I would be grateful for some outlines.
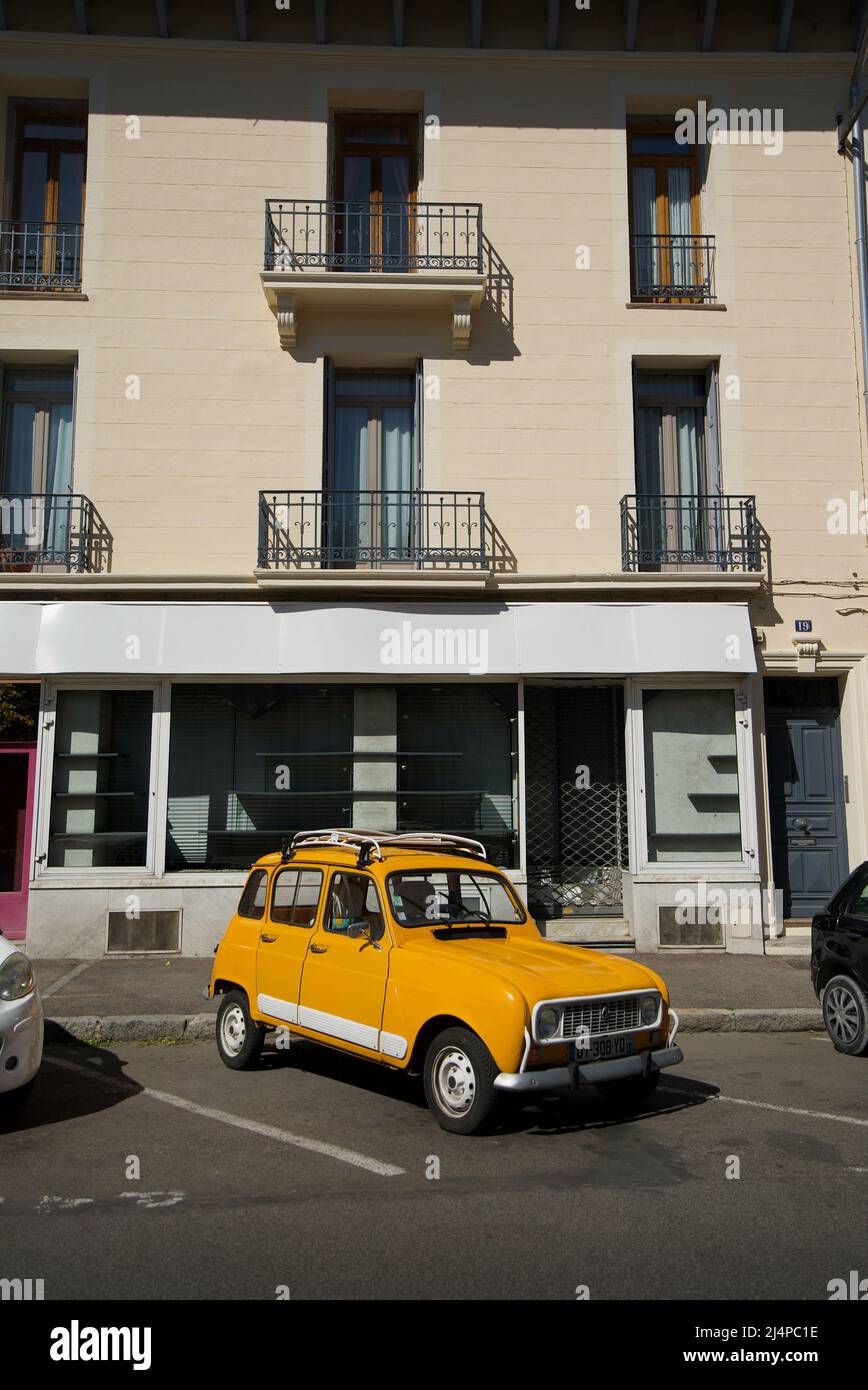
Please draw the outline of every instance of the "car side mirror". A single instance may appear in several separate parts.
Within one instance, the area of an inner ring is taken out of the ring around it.
[[[347,935],[353,938],[364,938],[365,945],[381,949],[378,943],[385,931],[382,922],[375,927],[365,920],[350,923],[347,929]]]

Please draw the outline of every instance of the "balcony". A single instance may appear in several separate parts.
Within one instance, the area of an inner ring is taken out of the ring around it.
[[[86,496],[75,494],[7,494],[0,495],[0,574],[57,571],[71,573],[98,573],[110,567],[112,537],[91,501]]]
[[[332,490],[260,492],[259,568],[279,570],[308,568],[331,569],[395,567],[405,569],[457,567],[484,570],[489,568],[490,558],[484,494],[463,492],[359,491]]]
[[[469,347],[472,314],[481,304],[489,278],[485,267],[490,263],[502,280],[504,272],[484,239],[480,204],[271,199],[266,202],[264,268],[261,277],[266,297],[276,316],[281,346],[289,350],[296,346],[300,316],[313,309],[423,310],[428,307],[443,308],[450,314],[453,350],[462,351]]]
[[[758,572],[762,570],[762,529],[757,520],[754,496],[660,495],[624,496],[621,501],[622,568],[625,572],[702,569],[724,572]]]
[[[81,263],[83,223],[16,222],[3,220],[0,224],[0,289],[31,291],[79,291],[81,287]]]
[[[716,301],[715,278],[715,238],[707,235],[633,235],[631,239],[631,298],[634,303],[679,304],[712,303]]]

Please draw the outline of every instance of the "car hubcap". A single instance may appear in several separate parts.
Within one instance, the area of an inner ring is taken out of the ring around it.
[[[246,1026],[243,1012],[240,1007],[236,1005],[227,1010],[223,1017],[221,1029],[224,1048],[229,1055],[237,1056],[243,1048],[246,1036]]]
[[[453,1115],[461,1115],[466,1113],[472,1105],[476,1094],[476,1083],[475,1074],[471,1061],[459,1048],[449,1048],[440,1052],[435,1061],[433,1073],[435,1094],[439,1105],[447,1113]]]
[[[829,991],[825,999],[825,1011],[828,1030],[835,1041],[845,1045],[850,1045],[857,1039],[860,1023],[859,1009],[856,999],[852,993],[844,987],[838,986]]]

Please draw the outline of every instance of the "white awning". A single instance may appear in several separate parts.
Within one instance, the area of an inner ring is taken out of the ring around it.
[[[122,677],[359,676],[387,679],[391,677],[628,675],[646,673],[739,674],[757,671],[747,605],[722,603],[660,603],[396,604],[212,603],[0,602],[0,678],[49,675],[106,675]]]

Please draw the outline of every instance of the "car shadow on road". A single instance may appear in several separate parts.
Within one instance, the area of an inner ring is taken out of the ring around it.
[[[505,1133],[524,1131],[540,1137],[643,1123],[702,1105],[719,1094],[719,1087],[710,1084],[680,1077],[670,1085],[664,1076],[653,1095],[634,1109],[623,1108],[602,1098],[594,1087],[590,1087],[575,1095],[555,1094],[525,1103],[512,1117],[506,1109],[496,1132]]]
[[[670,1080],[663,1076],[653,1096],[629,1113],[603,1100],[595,1088],[589,1087],[574,1095],[554,1093],[543,1097],[524,1098],[504,1096],[494,1112],[488,1133],[494,1135],[527,1132],[542,1136],[641,1122],[692,1108],[718,1095],[717,1086],[679,1076]],[[386,1069],[379,1064],[293,1037],[287,1049],[265,1047],[259,1066],[261,1070],[280,1072],[288,1068],[353,1087],[358,1090],[401,1101],[418,1109],[426,1109],[426,1103],[421,1078]]]
[[[107,1110],[145,1089],[125,1073],[126,1062],[108,1048],[82,1042],[54,1023],[50,1037],[46,1038],[46,1051],[30,1099],[17,1108],[6,1110],[0,1107],[0,1134],[11,1134],[38,1129]]]

